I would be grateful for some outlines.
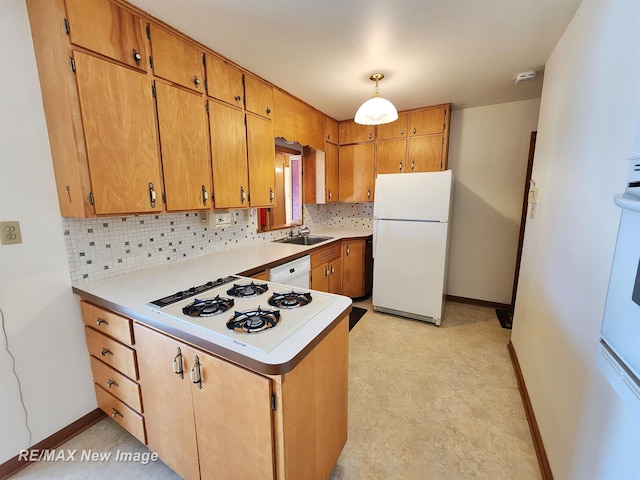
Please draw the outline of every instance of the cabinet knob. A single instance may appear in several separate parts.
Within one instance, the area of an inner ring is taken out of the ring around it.
[[[399,171],[402,171],[402,162],[399,162]]]
[[[132,53],[133,58],[137,65],[139,65],[142,58],[142,56],[135,48],[134,50],[133,48]]]
[[[201,80],[197,77],[199,76],[194,76],[194,77],[193,81],[195,86],[197,87],[201,84]]]
[[[416,134],[417,133],[417,129],[415,128],[413,128],[413,134]]]
[[[369,133],[368,136],[369,139],[372,139],[372,133]]]
[[[273,188],[271,188],[269,189],[270,195],[269,193],[270,202],[273,202],[274,200],[274,193]]]
[[[236,102],[239,102],[241,100],[241,96],[237,95],[234,98]]]
[[[268,106],[266,109],[266,112],[267,116],[270,116],[271,110]]]
[[[400,132],[401,135],[404,135],[405,133],[404,129],[403,131],[402,129]]]
[[[372,190],[368,189],[367,196],[369,199],[371,196],[371,191]]]
[[[328,191],[328,199],[330,200],[332,198],[332,194],[330,188]]]
[[[346,251],[346,255],[348,256],[350,252],[349,247],[347,244]]]
[[[411,170],[413,171],[415,166],[414,161],[412,161],[411,164]]]

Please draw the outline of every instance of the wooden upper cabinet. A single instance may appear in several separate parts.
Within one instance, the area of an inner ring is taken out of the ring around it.
[[[274,89],[274,111],[273,116],[275,137],[280,137],[292,142],[297,142],[304,146],[308,146],[320,150],[324,150],[324,115],[298,99],[288,94],[277,89]]]
[[[209,96],[238,107],[243,107],[244,103],[244,94],[243,75],[242,71],[220,58],[213,55],[207,54],[205,58],[207,77],[207,91]]]
[[[158,82],[156,82],[156,95],[162,160],[167,211],[198,210],[211,208],[212,203],[209,198],[211,191],[211,173],[205,104],[202,96]]]
[[[213,178],[214,204],[216,208],[235,208],[248,207],[248,182],[247,151],[244,114],[241,110],[216,101],[209,101],[209,118],[212,164]]]
[[[325,201],[328,203],[338,202],[339,198],[339,146],[330,143],[326,143],[325,148],[326,148],[325,155]]]
[[[254,115],[246,114],[247,126],[247,152],[249,175],[249,201],[251,207],[266,207],[275,205],[275,144],[273,134],[273,124],[268,120]]]
[[[334,120],[329,117],[325,117],[325,141],[335,144],[338,144],[338,140],[339,130],[338,122]]]
[[[377,126],[377,140],[381,140],[402,138],[406,138],[408,135],[408,123],[409,113],[399,113],[397,121]]]
[[[106,0],[66,0],[66,12],[71,43],[108,57],[130,66],[144,71],[148,70],[148,54],[146,50],[145,25],[141,18]]]
[[[153,70],[155,75],[180,85],[199,92],[204,92],[203,52],[193,44],[175,34],[151,23],[150,29]]]
[[[442,135],[436,135],[432,136],[417,137],[408,139],[408,158],[406,171],[411,172],[429,172],[446,170],[447,166],[443,156],[444,139]]]
[[[443,134],[447,128],[450,107],[449,104],[425,108],[419,110],[413,111],[409,113],[409,136],[415,136],[435,134]]]
[[[113,214],[155,212],[162,210],[160,161],[158,149],[158,140],[151,81],[148,76],[125,67],[78,52],[74,52],[77,85],[83,123],[86,149],[96,214]]]
[[[406,156],[407,158],[407,140],[403,138],[404,139],[397,139],[381,141],[378,141],[376,145],[376,174],[401,173],[407,171]]]
[[[339,123],[339,139],[340,145],[344,145],[357,143],[372,142],[375,140],[375,126],[357,124],[353,121],[347,121]]]
[[[245,84],[245,106],[246,110],[271,120],[274,106],[273,90],[272,86],[255,77],[246,74],[244,78]]]
[[[339,167],[339,200],[342,202],[371,202],[374,198],[374,164],[375,148],[374,144],[360,144],[354,145],[340,146],[339,153],[340,158]]]

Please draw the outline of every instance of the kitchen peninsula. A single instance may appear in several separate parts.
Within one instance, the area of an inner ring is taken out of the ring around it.
[[[312,303],[299,309],[298,318],[315,303],[307,318],[278,344],[265,351],[217,336],[194,324],[179,321],[150,308],[148,304],[154,300],[212,282],[216,285],[209,297],[220,291],[223,295],[231,285],[253,283],[267,286],[270,292],[284,291],[283,286],[237,275],[268,268],[345,240],[370,235],[368,229],[339,229],[319,232],[333,238],[312,247],[270,242],[265,242],[97,281],[74,284],[74,292],[80,296],[99,407],[156,453],[168,465],[185,478],[222,478],[327,479],[347,439],[348,317],[351,306],[350,298],[311,290]],[[273,331],[286,324],[290,311],[283,308],[281,322]],[[243,300],[236,298],[234,309],[241,309]]]

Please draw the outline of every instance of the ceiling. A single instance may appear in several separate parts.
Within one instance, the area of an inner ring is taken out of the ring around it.
[[[372,73],[381,72],[386,76],[380,83],[381,94],[401,110],[449,102],[457,109],[540,97],[544,64],[578,7],[581,0],[238,0],[129,0],[136,6],[174,27],[241,66],[287,91],[337,120],[352,119],[358,106],[373,94],[373,83],[368,79]],[[538,71],[536,79],[516,85],[515,78],[518,73],[529,70]]]

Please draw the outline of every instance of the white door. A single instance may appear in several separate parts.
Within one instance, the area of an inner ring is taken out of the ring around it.
[[[375,252],[373,290],[372,302],[374,306],[406,313],[440,319],[442,314],[448,224],[438,222],[386,221],[376,220],[374,224]]]

